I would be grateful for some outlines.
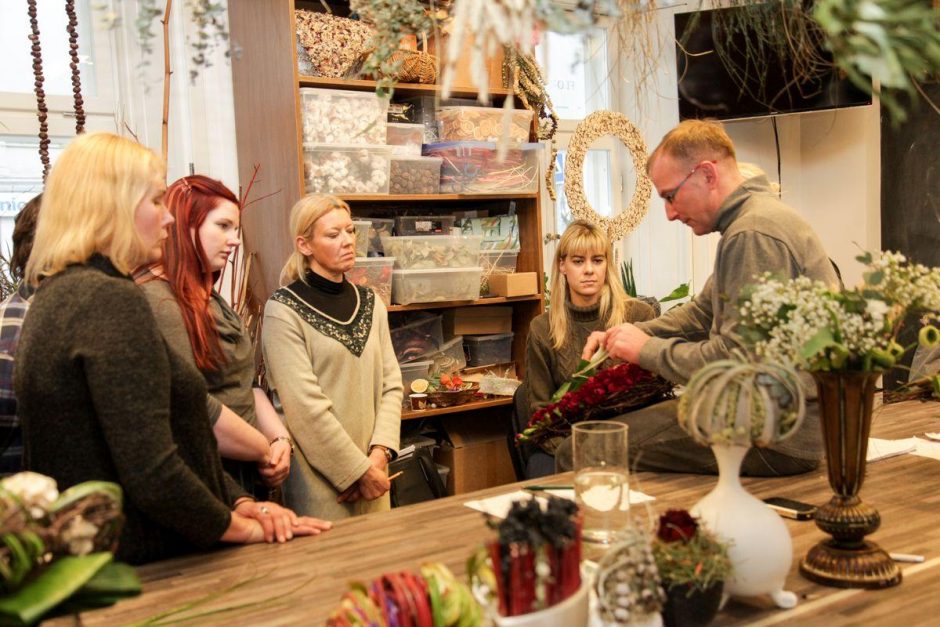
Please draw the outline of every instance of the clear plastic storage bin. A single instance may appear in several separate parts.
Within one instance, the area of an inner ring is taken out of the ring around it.
[[[534,143],[517,145],[509,148],[505,159],[501,161],[497,158],[497,144],[481,142],[451,142],[425,145],[423,149],[425,155],[443,158],[441,174],[440,193],[487,194],[520,193],[534,193],[538,191],[539,177],[539,154],[540,144]]]
[[[483,270],[479,267],[466,267],[464,268],[446,268],[399,270],[393,270],[392,301],[397,304],[426,303],[431,302],[477,300],[480,294],[480,277]]]
[[[373,92],[367,92],[312,88],[300,88],[303,125],[303,143],[351,144],[383,145],[386,141],[386,132],[388,100],[380,98]]]
[[[383,251],[380,238],[392,236],[394,225],[394,218],[369,218],[371,223],[369,231],[369,245],[368,249],[369,255],[374,256],[381,255]]]
[[[427,379],[430,375],[430,370],[434,363],[432,360],[423,360],[421,361],[415,361],[400,365],[403,387],[404,391],[403,396],[403,404],[408,403],[411,383],[417,379]]]
[[[353,268],[344,274],[348,281],[354,285],[372,287],[378,296],[387,306],[391,304],[391,293],[392,273],[395,259],[387,257],[357,257]]]
[[[423,124],[399,123],[388,123],[386,133],[388,145],[393,146],[393,153],[398,155],[411,156],[420,156],[422,144],[424,143],[424,133],[425,129]]]
[[[430,376],[456,372],[467,367],[466,357],[464,352],[462,336],[457,336],[447,342],[438,350],[425,355],[421,358],[432,361],[432,365],[430,369]]]
[[[451,235],[455,220],[455,216],[451,215],[434,215],[432,216],[399,216],[395,218],[395,232],[399,236]]]
[[[391,338],[397,361],[404,363],[418,359],[423,355],[440,349],[444,342],[442,327],[442,315],[431,315],[390,330]]]
[[[392,155],[390,166],[390,194],[438,194],[440,187],[440,178],[442,159],[438,157],[421,157],[420,152],[415,156]]]
[[[496,274],[513,274],[516,270],[519,249],[512,250],[480,250],[480,264],[483,269],[481,280],[481,296],[489,295],[490,291],[489,284],[490,277]]]
[[[467,348],[468,357],[467,362],[468,367],[475,367],[508,362],[512,360],[511,352],[513,332],[500,334],[479,336],[466,336],[463,341]]]
[[[479,255],[482,238],[478,236],[467,237],[456,235],[412,235],[382,238],[384,255],[396,258],[396,268],[408,270],[419,269],[464,268],[479,266]]]
[[[504,119],[506,112],[501,108],[466,106],[446,106],[440,108],[437,113],[440,139],[444,142],[457,141],[499,142],[504,134]],[[522,109],[509,111],[508,132],[510,141],[519,143],[529,141],[533,115],[533,111]]]
[[[355,228],[356,238],[355,244],[356,254],[357,257],[367,257],[368,253],[369,234],[369,230],[371,226],[371,222],[366,220],[353,220],[353,224]]]
[[[390,149],[385,146],[364,146],[304,145],[304,170],[306,193],[354,194],[388,194],[389,180]]]

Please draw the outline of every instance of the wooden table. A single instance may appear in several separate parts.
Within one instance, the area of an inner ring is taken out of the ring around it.
[[[462,577],[466,558],[490,534],[479,513],[463,506],[463,501],[517,489],[521,483],[339,522],[332,531],[320,537],[300,539],[284,545],[245,546],[153,564],[139,569],[144,585],[144,595],[104,610],[81,615],[82,624],[123,624],[141,620],[211,594],[229,590],[219,598],[180,615],[268,600],[264,606],[250,606],[200,619],[209,623],[287,625],[322,624],[352,580],[367,580],[384,572],[414,568],[426,561],[441,561]],[[715,624],[859,625],[894,624],[906,627],[940,621],[940,462],[909,455],[872,463],[861,496],[881,511],[882,527],[872,538],[888,551],[923,554],[925,563],[902,565],[904,580],[899,587],[878,591],[843,590],[815,585],[797,574],[799,558],[824,535],[810,522],[787,521],[794,542],[794,560],[787,587],[801,597],[796,609],[784,611],[774,609],[768,599],[730,600]],[[894,439],[940,430],[940,403],[907,402],[876,409],[873,436]],[[714,485],[714,477],[641,473],[634,476],[632,485],[656,497],[656,508],[690,507]],[[794,478],[743,480],[747,488],[757,497],[784,496],[819,504],[828,500],[829,490],[823,470]],[[232,591],[234,585],[254,577],[259,579]],[[558,483],[570,482],[570,478],[558,477]]]

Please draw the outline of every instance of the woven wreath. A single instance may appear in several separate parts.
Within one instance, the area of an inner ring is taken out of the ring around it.
[[[608,111],[597,111],[586,117],[577,127],[569,144],[565,164],[565,191],[567,202],[575,218],[587,220],[604,228],[612,242],[619,240],[636,228],[648,212],[652,184],[645,172],[647,153],[646,145],[640,133],[627,117],[619,113]],[[584,190],[583,164],[587,151],[594,141],[605,135],[611,135],[619,139],[628,149],[632,156],[637,175],[635,190],[629,206],[610,219],[600,215],[588,203]]]

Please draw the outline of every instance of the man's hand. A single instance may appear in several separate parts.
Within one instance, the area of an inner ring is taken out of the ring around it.
[[[637,364],[641,350],[651,337],[630,323],[624,323],[607,330],[604,345],[610,357],[632,363]]]
[[[581,358],[586,361],[590,361],[599,349],[605,347],[606,339],[606,332],[602,331],[595,331],[590,334],[583,350]]]

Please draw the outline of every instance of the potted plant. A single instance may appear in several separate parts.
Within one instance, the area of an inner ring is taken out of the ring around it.
[[[829,481],[835,494],[829,503],[818,509],[815,518],[818,528],[833,537],[814,546],[800,564],[801,574],[816,582],[841,587],[880,588],[899,584],[902,578],[898,567],[886,552],[865,538],[880,526],[880,514],[858,497],[864,478],[874,390],[880,374],[894,367],[903,354],[917,345],[901,346],[896,339],[908,314],[924,314],[929,323],[940,315],[940,269],[913,263],[898,253],[885,252],[877,256],[867,253],[856,258],[867,266],[861,286],[851,289],[836,289],[803,277],[781,282],[768,273],[741,295],[739,333],[767,363],[791,364],[811,373],[816,381]],[[927,347],[938,342],[938,330],[928,323],[920,332],[918,343]]]
[[[652,552],[666,598],[663,610],[663,619],[666,626],[703,626],[710,623],[718,611],[722,598],[724,583],[729,577],[732,567],[728,552],[728,546],[702,525],[686,510],[673,509],[660,516],[657,534],[652,543]]]

